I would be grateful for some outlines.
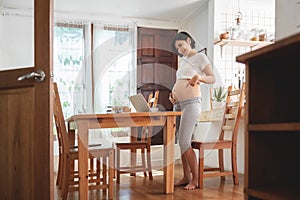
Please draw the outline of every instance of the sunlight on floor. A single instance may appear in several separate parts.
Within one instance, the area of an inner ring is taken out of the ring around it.
[[[163,175],[163,171],[157,170],[152,170],[152,175],[155,176],[162,176]],[[136,172],[136,176],[143,177],[144,177],[144,173],[142,172]],[[130,177],[130,176],[129,172],[128,174],[122,174],[122,176],[126,176]]]

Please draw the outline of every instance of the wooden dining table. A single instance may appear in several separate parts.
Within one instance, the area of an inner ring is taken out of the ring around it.
[[[163,174],[164,194],[170,194],[174,192],[174,146],[175,142],[176,120],[176,116],[180,116],[182,112],[168,111],[162,112],[137,112],[119,113],[97,114],[76,114],[65,120],[68,124],[68,130],[74,133],[74,129],[69,128],[75,125],[75,129],[77,129],[78,138],[78,149],[79,157],[78,161],[79,181],[79,199],[88,199],[88,162],[89,154],[88,150],[89,142],[89,129],[115,128],[118,127],[130,127],[153,126],[163,126],[164,133],[163,136],[163,144],[164,148],[163,153]]]

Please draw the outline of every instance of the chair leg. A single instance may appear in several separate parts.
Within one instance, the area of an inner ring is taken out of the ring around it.
[[[99,181],[97,181],[96,185],[100,185],[101,179],[101,172],[100,174],[101,168],[101,158],[97,158],[96,163],[96,168],[97,166],[96,171],[96,176]]]
[[[64,165],[63,176],[62,195],[62,199],[65,200],[67,199],[69,187],[69,182],[71,170],[70,160],[69,159],[71,158],[64,158]]]
[[[117,150],[116,157],[117,157],[116,160],[117,160],[116,167],[117,175],[116,179],[116,183],[119,184],[120,182],[120,150],[117,146],[116,152]]]
[[[91,158],[89,159],[90,163],[90,171],[93,172],[95,171],[94,160],[94,158]]]
[[[220,172],[224,172],[224,153],[223,149],[219,149],[218,152],[219,162],[219,166]],[[225,176],[221,176],[221,180],[225,180]]]
[[[147,149],[147,162],[148,168],[147,166],[149,175],[149,180],[153,180],[152,170],[151,157],[151,153],[150,148],[152,147],[148,146]]]
[[[232,148],[231,155],[232,166],[233,176],[233,180],[235,185],[238,185],[239,184],[237,172],[237,164],[236,157],[237,159],[236,152],[236,146],[235,144]]]
[[[102,170],[103,184],[106,185],[107,183],[107,159],[108,158],[104,157],[102,159]]]
[[[131,156],[131,164],[130,162],[131,166],[131,169],[132,173],[131,171],[130,176],[136,176],[136,174],[137,173],[133,172],[136,166],[136,161],[137,149],[131,149],[130,158]]]
[[[199,149],[199,169],[198,180],[198,184],[200,189],[203,189],[204,185],[203,181],[204,177],[203,178],[204,170],[204,150],[201,146]]]
[[[108,190],[109,189],[108,193],[109,199],[113,199],[114,189],[113,181],[114,175],[115,160],[114,155],[114,150],[110,150],[109,155],[109,160],[108,164],[109,170],[109,177],[108,184],[109,182],[109,186]],[[104,167],[107,168],[107,166]]]
[[[144,169],[144,177],[147,177],[146,160],[145,159],[146,155],[145,154],[145,150],[143,147],[141,150],[141,155],[142,165]]]
[[[62,156],[60,152],[59,157],[59,159],[57,176],[56,185],[58,185],[58,188],[61,189],[62,187],[62,170],[63,164],[62,159],[63,161]]]

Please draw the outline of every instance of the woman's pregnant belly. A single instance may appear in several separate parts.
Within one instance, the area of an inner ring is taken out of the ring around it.
[[[185,100],[190,98],[199,97],[201,96],[200,87],[200,85],[196,84],[195,86],[191,86],[188,81],[188,79],[181,79],[177,80],[172,90],[173,96],[175,96],[176,100],[179,101]]]

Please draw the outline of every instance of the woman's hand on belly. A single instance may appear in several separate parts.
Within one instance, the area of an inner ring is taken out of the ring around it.
[[[189,78],[188,84],[191,84],[189,85],[194,86],[198,84],[199,85],[200,85],[199,76],[198,75],[194,75],[190,80]]]
[[[177,101],[177,100],[174,94],[172,93],[169,94],[169,99],[172,104],[174,105]]]
[[[176,97],[176,100],[181,101],[187,99],[196,97],[200,97],[201,96],[200,89],[198,84],[196,84],[193,86],[188,82],[191,80],[185,79],[179,79],[181,80],[177,80],[173,88],[172,94]]]

